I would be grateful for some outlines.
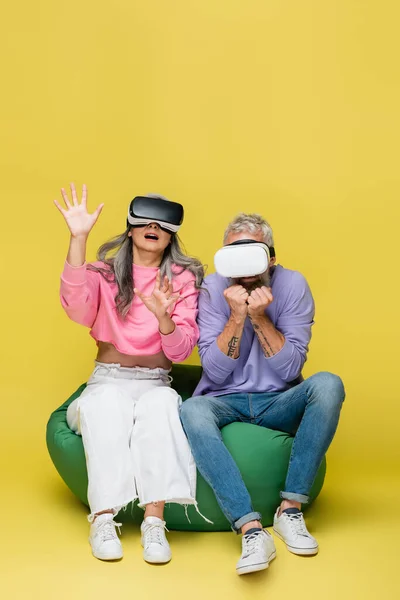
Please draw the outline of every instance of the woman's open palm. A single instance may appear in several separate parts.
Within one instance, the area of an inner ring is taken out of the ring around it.
[[[95,224],[103,208],[104,204],[100,204],[94,212],[90,214],[87,209],[87,189],[86,185],[83,185],[82,197],[81,203],[79,204],[75,187],[73,183],[69,184],[71,189],[72,202],[69,201],[68,195],[64,188],[60,189],[66,206],[64,210],[57,200],[53,200],[56,206],[63,216],[73,237],[88,236],[88,235]]]
[[[134,292],[142,301],[148,309],[151,312],[159,319],[170,313],[173,309],[175,304],[180,298],[179,293],[174,293],[172,284],[167,277],[164,278],[164,282],[161,286],[160,273],[158,270],[156,277],[155,287],[154,288],[151,296],[146,296],[137,289],[135,287]]]

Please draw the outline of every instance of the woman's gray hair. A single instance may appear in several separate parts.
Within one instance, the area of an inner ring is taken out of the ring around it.
[[[123,233],[114,237],[99,248],[97,254],[97,260],[104,263],[106,267],[87,266],[90,270],[98,272],[108,281],[116,283],[119,291],[115,297],[116,307],[119,314],[123,319],[127,314],[134,296],[133,263],[133,244],[132,237],[128,235],[131,229],[130,224]],[[190,271],[195,277],[195,288],[200,290],[204,275],[204,267],[198,259],[186,255],[179,237],[176,233],[172,233],[170,243],[164,251],[160,267],[161,282],[166,275],[170,280],[178,273],[172,271],[173,266],[180,268],[179,274],[186,270]],[[158,194],[146,194],[150,198],[160,198],[166,200],[168,199]]]
[[[252,234],[256,234],[261,233],[263,237],[263,241],[270,247],[274,246],[273,232],[271,227],[267,221],[260,215],[255,213],[250,214],[240,213],[230,222],[225,231],[223,240],[225,245],[228,236],[232,233],[237,233],[248,232]]]

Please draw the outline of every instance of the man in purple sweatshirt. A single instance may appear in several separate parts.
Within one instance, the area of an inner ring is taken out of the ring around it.
[[[181,417],[198,469],[212,488],[222,510],[236,533],[242,533],[242,555],[235,568],[240,575],[267,568],[276,553],[272,536],[262,528],[260,513],[254,511],[250,497],[237,466],[222,440],[221,428],[235,421],[243,421],[292,434],[294,439],[285,486],[281,493],[282,502],[275,513],[273,531],[294,554],[310,555],[318,553],[318,543],[307,530],[300,505],[308,502],[308,496],[320,464],[335,434],[345,393],[341,378],[328,372],[317,373],[304,381],[301,374],[307,355],[314,315],[314,302],[307,282],[300,273],[275,264],[273,234],[269,225],[261,216],[254,214],[240,214],[229,224],[224,237],[224,246],[247,239],[266,244],[269,258],[265,272],[257,276],[231,279],[215,273],[208,276],[204,284],[207,291],[200,294],[198,322],[200,330],[199,349],[203,370],[203,374],[194,396],[182,404]]]

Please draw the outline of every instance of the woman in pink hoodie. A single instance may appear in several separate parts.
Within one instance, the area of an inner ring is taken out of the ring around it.
[[[171,551],[165,533],[163,514],[165,502],[195,505],[196,469],[178,414],[181,398],[171,387],[169,373],[172,362],[183,362],[191,353],[199,336],[196,322],[198,294],[204,274],[201,262],[182,253],[177,233],[180,224],[165,222],[165,215],[184,208],[160,196],[139,197],[145,206],[148,201],[150,218],[134,219],[135,198],[129,207],[127,228],[123,233],[100,247],[96,263],[86,263],[86,245],[88,237],[102,210],[102,204],[91,215],[87,209],[87,191],[84,185],[80,203],[75,188],[71,183],[71,197],[62,189],[65,208],[55,201],[57,207],[64,217],[70,233],[69,249],[61,279],[61,302],[68,316],[74,321],[88,327],[98,347],[94,370],[83,393],[68,408],[67,418],[69,427],[82,438],[87,462],[90,535],[89,539],[94,557],[104,560],[121,559],[123,554],[113,517],[123,508],[137,499],[145,511],[141,531],[144,560],[154,563],[163,563],[171,560]]]

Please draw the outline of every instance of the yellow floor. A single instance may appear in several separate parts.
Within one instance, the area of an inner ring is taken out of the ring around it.
[[[3,492],[2,547],[0,596],[6,599],[71,599],[96,598],[192,599],[281,598],[306,599],[400,599],[400,568],[398,542],[400,532],[399,505],[400,481],[388,472],[378,476],[374,467],[356,472],[348,466],[331,463],[323,491],[308,515],[309,528],[321,544],[318,557],[306,558],[293,556],[285,548],[280,540],[276,541],[278,556],[267,571],[243,577],[236,576],[234,567],[240,552],[240,538],[230,533],[192,533],[170,532],[169,536],[174,560],[167,566],[149,566],[142,560],[139,533],[133,526],[125,525],[123,529],[124,559],[118,563],[103,563],[92,558],[87,540],[88,525],[85,519],[86,510],[72,495],[59,478],[48,458],[44,442],[25,439],[26,450],[22,451],[23,440],[7,454],[2,453],[2,486]]]

